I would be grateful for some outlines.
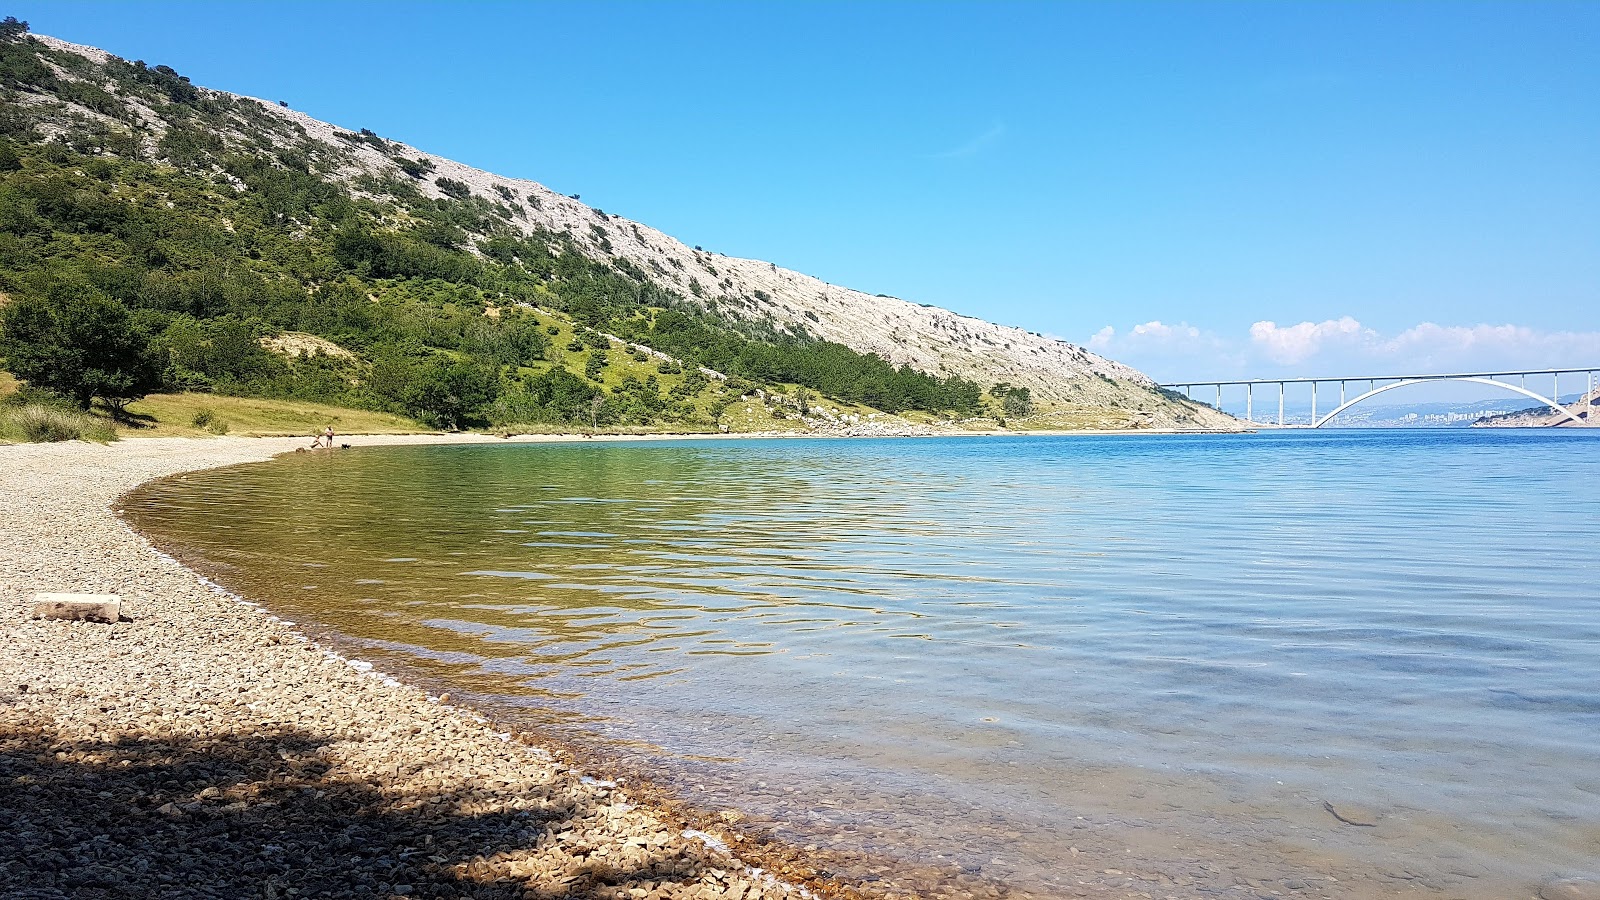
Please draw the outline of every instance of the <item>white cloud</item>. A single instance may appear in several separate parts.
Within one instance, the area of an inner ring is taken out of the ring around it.
[[[1463,371],[1496,371],[1600,365],[1600,332],[1548,331],[1512,324],[1441,325],[1427,321],[1387,335],[1348,316],[1318,322],[1306,321],[1282,326],[1272,321],[1257,321],[1244,334],[1222,335],[1184,323],[1170,325],[1157,320],[1120,331],[1108,325],[1089,338],[1089,348],[1140,369],[1164,382],[1205,379],[1262,378],[1305,376],[1357,377]]]
[[[1545,332],[1523,326],[1509,325],[1443,326],[1425,321],[1384,342],[1382,352],[1388,355],[1430,363],[1477,362],[1481,368],[1546,366],[1553,367],[1576,367],[1600,363],[1600,332]]]
[[[1295,364],[1317,355],[1326,343],[1354,344],[1369,343],[1377,338],[1376,332],[1365,328],[1354,318],[1347,316],[1338,319],[1317,323],[1305,322],[1281,328],[1273,321],[1259,321],[1251,325],[1249,332],[1251,341],[1259,346],[1268,359],[1281,364]]]
[[[1182,345],[1195,342],[1211,343],[1199,329],[1186,323],[1169,325],[1158,320],[1133,326],[1127,335],[1118,340],[1115,328],[1108,325],[1091,337],[1089,345],[1093,349],[1110,348],[1115,345],[1131,346],[1160,344],[1169,345]]]
[[[1146,337],[1161,341],[1182,340],[1192,340],[1200,337],[1200,330],[1185,323],[1174,326],[1163,324],[1159,319],[1133,327],[1132,334],[1136,337]]]

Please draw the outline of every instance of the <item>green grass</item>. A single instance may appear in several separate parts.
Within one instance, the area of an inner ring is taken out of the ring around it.
[[[427,433],[434,430],[407,418],[391,414],[349,409],[301,401],[243,398],[197,393],[151,395],[130,405],[127,409],[133,424],[122,428],[122,434],[129,437],[204,436],[222,434],[249,436],[308,436],[330,426],[339,434],[396,434]]]
[[[104,418],[75,409],[38,403],[14,404],[0,405],[0,443],[54,442],[76,440],[85,440],[103,443],[116,440],[117,432]]]
[[[81,440],[107,442],[117,440],[116,431],[103,417],[81,411],[58,402],[25,401],[18,396],[21,386],[8,372],[0,371],[0,444]]]

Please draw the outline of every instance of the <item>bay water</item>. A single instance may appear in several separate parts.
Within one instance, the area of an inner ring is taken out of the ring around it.
[[[132,524],[191,565],[384,670],[439,687],[511,725],[537,729],[592,749],[741,827],[786,840],[835,873],[927,895],[1530,898],[1547,879],[1600,874],[1600,430],[1370,430],[1248,434],[849,440],[729,440],[392,447],[308,454],[178,477],[142,487],[123,506]]]

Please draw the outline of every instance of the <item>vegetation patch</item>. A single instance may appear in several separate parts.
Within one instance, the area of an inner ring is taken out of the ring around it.
[[[104,443],[117,440],[116,430],[107,418],[86,412],[50,394],[17,388],[13,380],[10,390],[0,383],[0,443],[21,443],[84,440]]]

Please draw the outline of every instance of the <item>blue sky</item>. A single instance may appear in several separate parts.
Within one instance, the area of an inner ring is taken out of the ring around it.
[[[1600,3],[480,3],[10,3],[37,31],[174,67],[200,84],[277,100],[349,128],[365,128],[495,172],[532,179],[721,253],[771,260],[836,283],[931,304],[1087,344],[1165,379],[1600,364],[1600,122]]]

